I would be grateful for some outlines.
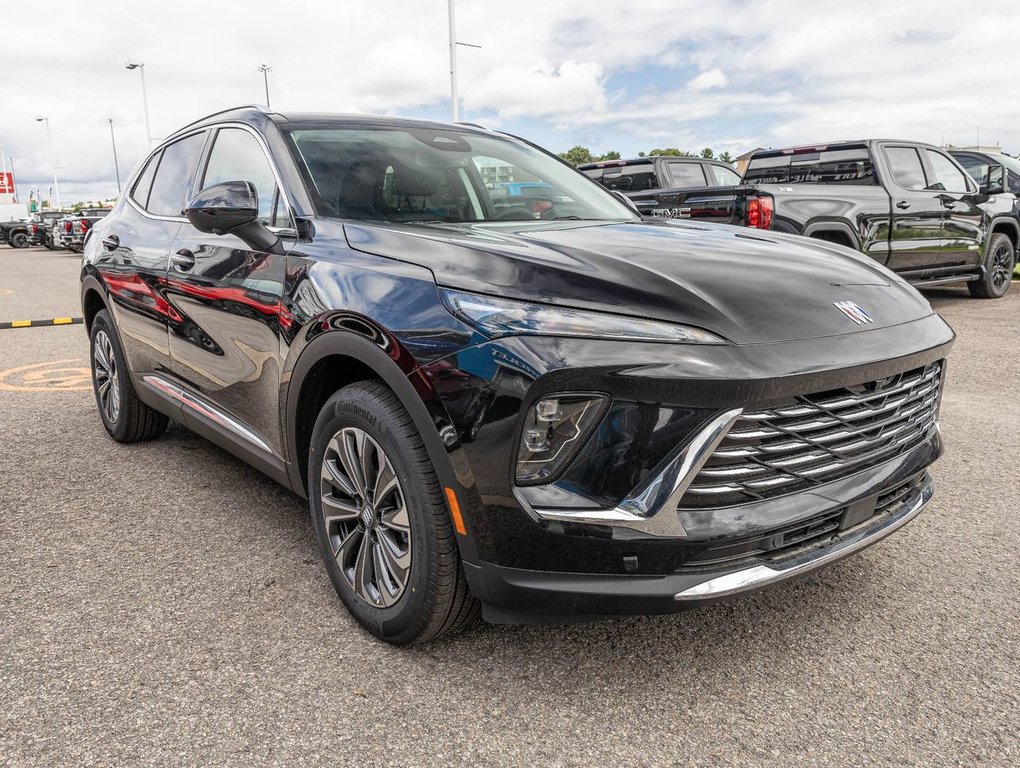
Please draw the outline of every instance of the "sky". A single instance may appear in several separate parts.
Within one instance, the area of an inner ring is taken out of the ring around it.
[[[1020,20],[1017,0],[976,0],[968,4],[938,0],[785,0],[629,0],[620,3],[603,0],[456,0],[457,40],[482,47],[458,47],[460,119],[515,133],[558,153],[580,143],[598,153],[616,149],[625,156],[667,146],[738,154],[759,147],[811,144],[850,138],[888,137],[961,145],[997,143],[1011,155],[1020,152],[1020,89],[1012,62]],[[359,0],[264,2],[108,0],[92,5],[52,0],[44,5],[6,2],[0,62],[0,144],[15,169],[21,200],[35,187],[48,197],[55,165],[63,204],[109,197],[117,192],[108,118],[113,120],[122,182],[146,154],[146,137],[140,71],[125,69],[126,60],[143,61],[153,138],[159,139],[201,116],[233,106],[266,101],[260,64],[269,64],[270,101],[274,110],[392,114],[450,120],[447,0]],[[48,117],[55,162],[51,164],[45,126],[38,116]]]

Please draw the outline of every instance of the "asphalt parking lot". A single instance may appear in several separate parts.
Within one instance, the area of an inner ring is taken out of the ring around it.
[[[303,501],[178,425],[159,441],[126,447],[110,441],[97,418],[88,375],[87,339],[81,325],[0,331],[0,765],[585,765],[681,766],[1017,765],[1020,761],[1020,481],[1015,462],[1020,449],[1020,284],[1003,301],[973,301],[962,288],[932,291],[929,298],[958,332],[942,414],[947,453],[935,468],[937,497],[922,517],[866,552],[792,584],[672,617],[629,619],[561,627],[493,627],[478,622],[468,632],[425,647],[399,650],[370,639],[343,610],[322,567]],[[0,248],[0,321],[77,314],[78,256],[65,252]]]

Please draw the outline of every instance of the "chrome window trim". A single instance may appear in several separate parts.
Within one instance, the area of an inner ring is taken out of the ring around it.
[[[130,179],[128,187],[132,192],[140,174],[144,171],[150,158],[172,144],[200,133],[211,133],[221,128],[239,128],[248,132],[256,139],[270,168],[280,194],[284,201],[291,223],[295,221],[294,207],[282,181],[282,177],[263,136],[252,127],[242,122],[229,121],[205,125],[179,137],[175,135],[173,139],[158,146],[146,156],[145,161],[139,164],[139,172]],[[185,223],[189,222],[186,217],[161,216],[151,213],[140,206],[129,192],[124,199],[141,215],[152,220]],[[215,136],[213,136],[213,142],[208,151],[203,153],[200,163],[203,181],[208,165],[209,155],[215,147]],[[279,228],[285,230],[289,229],[297,234],[295,228]],[[156,175],[160,171],[157,166]]]
[[[156,154],[160,153],[173,144],[201,133],[208,133],[208,127],[201,127],[180,136],[174,136],[172,140],[166,141],[158,146],[147,155],[144,162],[140,163],[138,173],[130,178],[127,187],[130,191],[125,197],[126,201],[141,215],[152,220],[175,222],[187,222],[185,217],[164,216],[151,213],[141,206],[133,197],[134,188],[140,176],[144,171],[150,161]],[[153,176],[153,180],[160,170],[158,164]]]

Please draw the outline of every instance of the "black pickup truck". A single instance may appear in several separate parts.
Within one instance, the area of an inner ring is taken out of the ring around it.
[[[10,222],[0,222],[0,244],[7,244],[14,248],[26,248],[30,243],[30,234],[29,223],[24,221],[14,221]]]
[[[721,223],[770,229],[772,220],[772,201],[770,196],[740,184],[740,177],[730,166],[720,161],[672,156],[651,156],[624,160],[606,161],[582,165],[578,169],[607,188],[627,196],[643,216],[656,218],[703,219]]]
[[[1014,211],[1015,197],[1003,189],[1002,182],[977,184],[949,154],[934,146],[917,142],[875,139],[756,151],[750,159],[742,181],[745,186],[774,199],[774,230],[819,238],[859,250],[919,286],[966,281],[973,296],[998,299],[1008,291],[1020,241],[1020,223]]]

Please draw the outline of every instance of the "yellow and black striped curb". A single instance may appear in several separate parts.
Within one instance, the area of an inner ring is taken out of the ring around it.
[[[83,323],[83,317],[59,317],[54,318],[35,320],[19,320],[0,322],[0,330],[7,329],[35,327],[79,324]]]

